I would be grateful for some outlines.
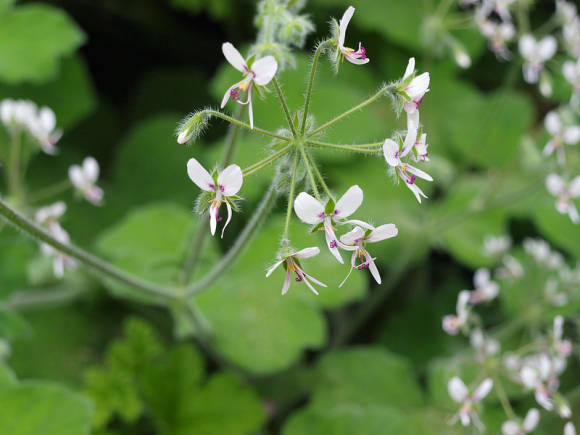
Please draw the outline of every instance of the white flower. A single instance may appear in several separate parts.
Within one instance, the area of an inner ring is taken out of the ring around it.
[[[69,178],[74,187],[90,202],[96,205],[102,204],[103,194],[103,190],[95,184],[98,179],[100,170],[98,162],[92,157],[88,157],[83,160],[82,166],[78,165],[72,165],[68,171]]]
[[[576,92],[580,92],[580,58],[576,62],[568,61],[564,62],[562,69],[563,74],[567,81],[572,85]]]
[[[208,172],[201,165],[195,158],[191,158],[187,164],[187,172],[190,179],[201,189],[214,194],[211,200],[211,205],[209,209],[210,225],[211,234],[214,235],[218,221],[222,219],[219,216],[219,208],[224,201],[227,208],[228,216],[225,224],[223,227],[221,235],[222,239],[225,229],[231,220],[232,210],[230,202],[241,188],[243,181],[243,176],[241,168],[237,165],[233,164],[227,167],[219,173],[216,182]]]
[[[564,144],[572,145],[577,144],[580,140],[580,126],[574,125],[575,126],[564,127],[560,118],[556,112],[552,111],[546,115],[544,120],[545,128],[552,136],[551,140],[545,146],[543,151],[544,155],[550,155],[555,151],[557,151],[558,160],[561,165],[565,165],[565,154],[563,148]]]
[[[470,337],[470,343],[475,350],[477,354],[477,360],[483,362],[487,357],[495,355],[500,351],[500,344],[497,340],[487,336],[484,333],[481,329],[476,329],[471,332]]]
[[[539,422],[540,414],[538,410],[534,408],[531,408],[526,415],[523,421],[506,421],[502,426],[502,431],[503,435],[524,435],[533,431],[537,426]]]
[[[551,304],[555,306],[560,307],[566,305],[568,301],[568,295],[564,292],[558,292],[558,282],[554,279],[549,279],[546,283],[544,290],[544,296],[547,301]]]
[[[499,294],[499,285],[490,279],[490,273],[488,269],[484,268],[480,268],[475,272],[473,281],[475,289],[471,293],[471,303],[475,304],[492,300]]]
[[[566,357],[572,354],[572,344],[570,340],[562,340],[564,319],[560,314],[554,318],[553,325],[553,347],[557,354]]]
[[[58,223],[58,219],[63,216],[66,211],[66,205],[63,201],[59,201],[49,206],[43,207],[38,209],[35,214],[35,218],[36,222],[42,226],[49,227],[54,223]]]
[[[433,179],[430,175],[419,169],[407,163],[402,162],[401,158],[406,156],[410,151],[411,147],[405,147],[404,145],[402,150],[399,149],[399,145],[391,139],[386,139],[383,146],[383,152],[385,159],[390,166],[394,168],[398,176],[412,192],[415,196],[419,203],[421,203],[421,197],[428,198],[419,187],[415,183],[416,177],[429,181],[433,181]]]
[[[556,206],[557,211],[562,214],[568,214],[573,223],[577,223],[580,221],[578,212],[572,200],[574,198],[580,197],[580,176],[575,177],[571,182],[567,183],[557,174],[550,174],[546,179],[546,187],[549,193],[557,197]]]
[[[502,266],[496,270],[496,276],[501,279],[520,278],[524,273],[524,269],[520,262],[514,257],[506,254],[502,259]]]
[[[576,435],[576,432],[574,424],[571,422],[567,422],[564,428],[564,435]]]
[[[221,103],[221,109],[225,106],[230,97],[240,104],[249,104],[249,114],[250,124],[253,129],[252,91],[252,87],[254,83],[259,86],[264,86],[270,82],[276,73],[278,66],[274,56],[266,56],[256,60],[249,66],[236,48],[231,43],[227,42],[222,45],[223,53],[229,63],[235,68],[244,74],[244,78],[239,82],[231,86],[225,93]],[[243,103],[238,95],[243,91],[247,93],[247,100]]]
[[[368,268],[377,283],[381,285],[381,277],[374,261],[375,260],[365,248],[366,243],[375,243],[397,236],[398,230],[394,224],[385,224],[376,228],[368,229],[364,229],[358,226],[349,232],[341,236],[340,240],[342,244],[342,248],[353,251],[351,258],[351,268],[345,279],[339,286],[340,288],[344,284],[354,269],[362,270]],[[357,265],[356,262],[357,256],[361,262]]]
[[[30,125],[32,125],[36,116],[37,108],[36,104],[31,101],[25,100],[20,100],[4,99],[0,104],[0,118],[6,127],[18,131],[24,129],[29,129]]]
[[[546,263],[552,254],[551,249],[549,245],[545,240],[538,238],[534,239],[526,238],[523,243],[524,250],[538,262],[541,263]]]
[[[471,296],[469,290],[462,290],[458,295],[456,306],[456,315],[448,315],[444,316],[442,322],[442,326],[444,331],[451,335],[456,335],[463,326],[466,325],[469,318],[468,302],[469,302]]]
[[[573,21],[576,17],[577,13],[575,5],[565,0],[556,0],[556,15],[560,20],[563,24]]]
[[[493,386],[493,382],[489,377],[483,380],[471,395],[463,381],[457,377],[452,377],[448,383],[448,392],[451,398],[456,402],[461,403],[461,408],[451,421],[454,423],[459,419],[463,426],[468,426],[473,422],[477,428],[484,428],[478,416],[475,405],[483,399],[491,390]]]
[[[308,280],[310,280],[319,285],[326,287],[326,285],[306,273],[302,268],[299,260],[309,258],[318,255],[320,251],[319,247],[310,247],[284,256],[271,267],[266,273],[266,277],[269,277],[273,272],[278,267],[283,263],[285,263],[286,275],[282,290],[282,295],[286,294],[290,286],[292,273],[296,273],[296,282],[304,282],[314,294],[318,295],[317,291]]]
[[[366,55],[366,51],[359,41],[359,48],[355,51],[354,49],[344,46],[346,31],[350,21],[355,11],[354,6],[349,6],[343,15],[339,23],[338,48],[344,57],[350,62],[354,64],[360,65],[368,63],[370,60]]]
[[[545,409],[549,411],[554,410],[553,396],[558,387],[558,381],[557,376],[565,369],[565,360],[557,359],[551,360],[549,356],[545,354],[538,355],[526,358],[526,361],[520,371],[520,380],[525,387],[529,389],[533,389],[536,401],[540,405]]]
[[[510,237],[505,235],[494,237],[496,236],[487,236],[484,240],[484,251],[485,255],[492,257],[500,256],[506,253],[510,249],[511,245],[511,241]]]
[[[312,196],[305,192],[301,192],[296,198],[294,204],[294,209],[299,219],[306,223],[313,225],[323,225],[327,244],[330,251],[335,258],[341,263],[344,263],[338,249],[338,241],[334,232],[333,224],[341,225],[350,223],[362,226],[366,228],[373,228],[370,225],[358,220],[349,220],[345,221],[344,219],[353,214],[360,206],[363,200],[363,191],[357,184],[349,188],[336,204],[330,200],[326,207]]]
[[[519,41],[519,50],[525,61],[523,65],[523,72],[524,80],[529,83],[537,83],[539,75],[543,68],[545,62],[553,57],[556,52],[557,46],[557,41],[553,36],[549,35],[538,41],[530,34],[526,34],[521,37]]]
[[[580,58],[580,17],[576,17],[570,22],[565,24],[563,28],[563,36],[566,48],[568,52],[572,57],[576,58]]]
[[[404,104],[404,108],[407,113],[412,113],[418,110],[423,98],[424,94],[429,91],[430,76],[428,72],[423,73],[418,76],[414,76],[415,70],[415,58],[410,58],[403,77],[401,81],[404,83],[412,76],[412,78],[402,91],[406,94],[407,100]]]
[[[415,154],[410,157],[417,162],[419,161],[426,162],[430,161],[428,154],[428,145],[426,139],[427,134],[423,133],[420,138],[420,139],[415,142],[414,146]]]
[[[62,131],[56,129],[56,117],[52,109],[43,106],[38,112],[37,116],[33,119],[29,126],[30,132],[39,142],[43,151],[48,154],[53,155],[57,153],[56,143],[58,142],[62,135]]]
[[[481,33],[489,40],[488,45],[491,51],[496,54],[496,56],[505,60],[509,60],[511,58],[511,54],[507,48],[506,43],[512,40],[516,33],[514,25],[510,22],[503,22],[499,23],[486,19],[478,22]]]

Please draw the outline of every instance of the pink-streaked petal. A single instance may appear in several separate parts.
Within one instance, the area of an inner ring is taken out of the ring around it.
[[[468,394],[468,390],[466,386],[462,380],[458,377],[454,377],[449,380],[448,385],[448,392],[451,398],[455,401],[459,403],[463,402],[467,398]]]
[[[243,176],[241,168],[237,164],[232,164],[219,173],[217,181],[220,189],[223,188],[222,192],[224,196],[231,196],[236,194],[240,190],[243,183]]]
[[[421,197],[427,198],[427,197],[419,187],[415,184],[410,184],[405,182],[404,184],[410,189],[420,204],[422,201]]]
[[[321,203],[309,194],[305,192],[301,192],[296,198],[294,202],[294,210],[299,219],[308,224],[317,224],[323,222],[324,207]]]
[[[275,263],[267,270],[266,277],[269,277],[285,260],[286,262],[285,258],[283,258]]]
[[[409,165],[407,165],[407,171],[417,176],[418,177],[427,181],[433,181],[433,179],[430,175],[423,171],[413,166]]]
[[[241,72],[245,74],[247,66],[244,59],[238,50],[231,43],[227,42],[222,44],[222,51],[227,61],[235,68]]]
[[[352,6],[349,6],[343,15],[339,23],[339,31],[338,46],[343,48],[345,39],[346,31],[350,21],[356,9]]]
[[[364,58],[364,59],[356,57],[351,53],[349,53],[345,51],[343,51],[343,53],[346,59],[351,63],[357,65],[361,65],[366,64],[370,62],[370,58]]]
[[[340,219],[348,217],[352,214],[359,208],[362,203],[363,199],[363,191],[358,185],[354,185],[349,188],[345,193],[337,202],[335,206],[335,216]]]
[[[327,245],[332,255],[336,258],[339,263],[343,264],[344,262],[340,254],[338,247],[338,241],[334,233],[331,222],[330,223],[330,218],[325,218],[324,221],[325,238],[326,238]]]
[[[327,286],[327,285],[321,282],[305,272],[301,269],[302,274],[308,278],[310,280],[318,285],[319,285],[326,288]]]
[[[282,290],[281,294],[284,295],[286,294],[290,286],[291,280],[291,272],[288,270],[286,273],[285,279]]]
[[[383,145],[383,152],[385,159],[390,166],[394,167],[398,166],[401,162],[398,156],[399,146],[391,139],[386,139]]]
[[[207,191],[215,191],[216,186],[214,185],[214,181],[210,174],[207,171],[195,158],[191,158],[187,164],[187,172],[190,179],[201,189]],[[213,188],[210,186],[214,186]]]
[[[348,224],[353,225],[359,226],[365,229],[373,230],[374,228],[373,226],[361,220],[355,219],[351,219],[349,220],[344,221],[340,222],[337,222],[337,224],[344,225]]]
[[[398,232],[396,225],[392,224],[384,224],[374,229],[371,233],[366,239],[367,242],[375,243],[383,240],[397,236]]]
[[[413,100],[419,100],[423,97],[425,93],[429,91],[430,75],[428,72],[425,72],[420,75],[415,77],[408,86],[405,90],[408,96]]]
[[[232,210],[230,205],[229,202],[226,201],[227,215],[227,219],[225,223],[222,228],[221,237],[223,239],[224,232],[226,228],[230,222],[232,217]]]
[[[356,243],[356,241],[363,238],[366,231],[359,227],[356,227],[349,232],[341,236],[340,239],[341,242],[347,245],[352,245]]]
[[[378,284],[380,285],[382,281],[381,278],[380,274],[376,265],[373,258],[369,255],[368,260],[369,270],[371,274],[377,283]]]
[[[321,250],[317,247],[308,247],[296,252],[293,256],[300,259],[304,259],[313,257],[319,254]]]
[[[253,63],[251,68],[255,75],[254,80],[255,83],[261,86],[268,84],[272,79],[276,73],[278,66],[277,62],[273,56],[267,56],[257,60]]]

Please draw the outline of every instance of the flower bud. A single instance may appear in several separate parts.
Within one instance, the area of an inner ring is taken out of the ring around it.
[[[314,26],[310,20],[304,16],[295,16],[287,13],[278,32],[278,36],[281,42],[295,46],[299,48],[303,47],[307,36],[314,30]]]
[[[177,130],[177,142],[182,145],[196,139],[203,131],[207,125],[210,116],[205,109],[191,114],[183,120]]]
[[[471,64],[471,58],[463,47],[459,45],[456,45],[453,50],[454,59],[458,66],[459,66],[464,69],[470,68]]]

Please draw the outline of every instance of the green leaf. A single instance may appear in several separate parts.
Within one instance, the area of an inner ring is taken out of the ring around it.
[[[6,387],[0,389],[0,433],[15,435],[36,435],[41,433],[45,435],[75,435],[90,434],[91,402],[85,397],[70,391],[58,385],[41,382],[24,382],[19,384]]]
[[[7,308],[0,306],[0,337],[9,339],[10,340],[23,337],[28,337],[32,334],[32,330],[29,324],[17,313]]]
[[[15,8],[0,15],[0,51],[3,55],[0,64],[0,80],[12,84],[20,83],[26,81],[39,83],[54,78],[59,68],[59,62],[61,58],[74,52],[85,40],[85,35],[64,11],[47,5],[27,5]]]

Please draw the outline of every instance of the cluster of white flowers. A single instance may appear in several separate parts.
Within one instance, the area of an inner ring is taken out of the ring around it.
[[[569,268],[561,254],[551,248],[547,242],[541,239],[525,239],[522,252],[510,254],[511,240],[505,236],[485,238],[484,253],[496,259],[499,263],[494,276],[506,285],[518,285],[525,290],[530,312],[528,326],[526,314],[522,312],[521,328],[532,328],[531,342],[525,344],[518,349],[502,350],[501,342],[503,338],[500,326],[497,333],[487,333],[481,317],[472,310],[479,303],[492,300],[499,296],[501,304],[503,294],[500,290],[500,282],[491,280],[491,272],[487,269],[477,269],[474,278],[475,290],[462,290],[458,296],[456,314],[448,315],[443,318],[443,328],[449,335],[456,335],[460,332],[469,337],[473,361],[481,367],[481,377],[494,375],[494,367],[498,367],[496,374],[506,377],[524,392],[533,393],[537,404],[547,412],[554,412],[563,419],[571,419],[572,412],[564,395],[560,391],[560,378],[575,347],[570,339],[565,338],[565,317],[559,314],[553,315],[551,325],[541,322],[555,310],[565,308],[570,299],[578,296],[580,270]],[[491,390],[493,384],[491,379],[484,380],[471,396],[460,378],[455,377],[449,380],[448,389],[451,397],[463,405],[453,421],[460,420],[463,425],[473,424],[481,430],[483,425],[478,416],[476,404]],[[540,420],[540,412],[532,407],[523,419],[516,419],[508,398],[504,398],[502,403],[510,420],[502,424],[503,435],[525,434],[534,430]],[[567,422],[565,433],[575,430],[572,423]],[[514,287],[504,290],[509,293]],[[505,394],[502,385],[500,394]],[[491,376],[498,382],[499,377]]]
[[[48,107],[38,107],[36,103],[26,100],[3,99],[0,103],[0,118],[10,136],[11,144],[10,154],[16,154],[17,169],[17,176],[21,175],[20,166],[24,164],[19,156],[23,152],[21,144],[23,139],[30,139],[32,143],[38,145],[41,150],[48,154],[53,155],[57,154],[56,144],[62,136],[62,131],[56,128],[57,123],[54,111]],[[96,185],[99,175],[99,163],[92,157],[86,157],[81,165],[72,165],[68,172],[68,186],[72,185],[77,193],[88,201],[96,205],[102,204],[103,196],[103,190]],[[70,238],[67,232],[63,229],[58,220],[66,212],[66,203],[59,201],[49,206],[38,208],[35,217],[36,222],[53,237],[62,243],[70,243]],[[54,272],[57,277],[62,277],[66,268],[72,268],[76,265],[75,261],[46,244],[41,244],[41,252],[53,259]],[[7,170],[14,169],[7,165]]]
[[[298,124],[291,126],[293,131],[283,130],[287,136],[274,136],[286,140],[288,154],[294,154],[296,164],[301,163],[310,175],[309,186],[315,196],[304,190],[294,197],[294,185],[289,191],[289,216],[292,208],[301,221],[313,226],[313,232],[324,231],[327,245],[330,252],[339,263],[344,264],[340,250],[351,252],[350,270],[340,286],[344,284],[354,269],[360,270],[368,269],[377,283],[381,284],[381,277],[373,256],[366,248],[370,244],[394,237],[398,234],[397,226],[391,223],[375,226],[363,221],[350,218],[363,203],[363,190],[357,185],[352,186],[337,202],[323,181],[321,182],[326,191],[325,199],[319,194],[312,167],[319,173],[305,148],[314,132],[310,135],[311,125],[305,126],[307,118],[304,114],[302,133],[298,133]],[[379,155],[381,148],[388,166],[397,180],[402,180],[419,202],[427,197],[415,182],[417,177],[427,181],[433,181],[432,177],[420,169],[409,164],[409,160],[422,163],[429,161],[426,138],[419,121],[419,108],[425,94],[429,91],[430,77],[428,72],[416,74],[415,59],[411,58],[401,79],[389,87],[384,84],[379,92],[380,96],[389,92],[400,109],[405,111],[407,118],[407,132],[385,139],[383,143],[360,147],[361,151]],[[209,215],[211,235],[215,234],[218,222],[222,220],[219,214],[220,206],[225,203],[227,210],[227,218],[221,230],[221,236],[232,218],[232,210],[237,211],[238,194],[248,173],[255,172],[241,169],[238,165],[232,164],[222,170],[207,171],[194,157],[187,162],[187,172],[190,179],[203,191],[198,200],[196,209],[198,213]],[[273,81],[277,88],[276,76],[279,63],[274,55],[268,55],[257,59],[255,54],[245,58],[230,42],[222,44],[222,51],[227,61],[242,74],[242,79],[227,89],[221,103],[223,109],[230,99],[249,108],[249,129],[264,134],[273,135],[256,127],[252,107],[252,93],[262,94],[263,88]],[[282,247],[276,263],[269,269],[266,276],[270,276],[277,267],[284,264],[287,273],[281,294],[287,293],[292,274],[296,274],[296,281],[304,281],[313,292],[319,294],[310,282],[326,286],[304,272],[299,260],[317,256],[321,249],[314,247],[297,250],[291,247],[286,228],[282,240]],[[347,29],[356,9],[350,5],[339,21],[333,20],[333,37],[317,46],[317,51],[325,44],[335,49],[334,61],[337,70],[344,59],[355,65],[366,65],[370,60],[362,43],[356,50],[345,46]],[[179,127],[177,140],[181,145],[190,142],[199,131],[207,111],[195,112]],[[336,148],[358,149],[352,146],[330,144]],[[339,226],[348,230],[340,236],[336,236]],[[213,111],[208,116],[220,116]]]

